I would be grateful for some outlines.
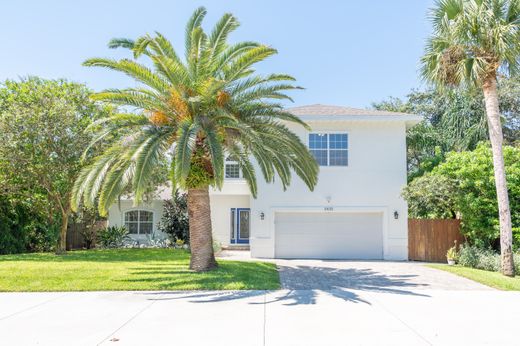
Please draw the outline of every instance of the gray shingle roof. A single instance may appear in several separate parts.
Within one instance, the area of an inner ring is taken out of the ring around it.
[[[373,110],[365,109],[360,109],[348,107],[327,105],[317,104],[312,104],[314,105],[309,105],[290,108],[287,109],[287,111],[295,115],[300,116],[311,116],[315,115],[320,116],[320,115],[327,116],[333,115],[344,116],[377,116],[392,115],[409,116],[413,114],[411,114],[396,112]]]

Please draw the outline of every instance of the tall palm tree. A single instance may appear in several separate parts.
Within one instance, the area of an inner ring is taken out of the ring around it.
[[[432,12],[434,32],[427,42],[425,54],[422,59],[422,74],[425,79],[441,87],[465,84],[478,86],[483,89],[490,140],[492,147],[496,187],[499,210],[502,268],[503,275],[514,276],[514,270],[512,250],[512,228],[508,194],[502,149],[503,135],[497,93],[497,76],[499,72],[514,75],[520,73],[520,0],[438,0]]]
[[[73,195],[73,205],[77,206],[83,199],[85,204],[92,205],[97,201],[100,214],[106,214],[108,208],[122,193],[130,188],[137,203],[141,201],[151,181],[151,173],[166,156],[172,159],[170,175],[173,185],[187,191],[191,253],[190,268],[197,271],[209,270],[217,266],[213,250],[208,187],[221,188],[223,184],[225,158],[231,156],[239,165],[254,198],[257,194],[256,173],[253,158],[266,181],[272,183],[277,175],[284,189],[290,184],[292,170],[312,189],[317,182],[318,166],[302,141],[284,125],[283,121],[295,122],[307,127],[300,119],[285,111],[278,100],[291,99],[284,92],[299,88],[292,84],[294,78],[285,74],[256,75],[253,65],[275,54],[276,49],[253,42],[227,43],[228,35],[240,25],[232,14],[224,14],[208,36],[200,26],[207,11],[201,7],[193,13],[186,27],[185,47],[186,53],[184,60],[178,55],[169,41],[159,33],[143,36],[134,41],[127,39],[113,39],[109,44],[110,48],[123,47],[131,50],[134,59],[116,60],[97,58],[87,60],[84,65],[104,67],[124,73],[138,81],[138,86],[126,89],[110,89],[94,95],[95,99],[133,108],[135,112],[115,115],[97,122],[95,128],[97,132],[93,144],[105,141],[107,136],[116,136],[116,140],[93,163],[82,171],[76,182]],[[136,61],[142,57],[149,59],[150,68]]]

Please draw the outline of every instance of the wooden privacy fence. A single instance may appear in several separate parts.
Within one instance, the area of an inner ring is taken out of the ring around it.
[[[457,244],[461,244],[465,241],[460,231],[460,220],[454,219],[408,219],[408,244],[409,260],[435,262],[446,262],[446,253],[449,248],[453,246],[456,240]]]
[[[89,224],[88,226],[82,223],[70,223],[67,232],[67,239],[66,244],[67,250],[78,249],[85,248],[86,244],[85,238],[82,233],[87,230],[87,226],[90,231],[94,233],[103,228],[106,227],[107,222],[104,220],[99,220],[101,221],[96,221],[93,225]],[[92,246],[93,248],[95,245],[95,240]]]

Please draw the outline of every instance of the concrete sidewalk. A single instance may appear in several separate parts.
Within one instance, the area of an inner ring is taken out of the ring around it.
[[[408,288],[404,291],[373,291],[350,289],[313,290],[176,292],[95,292],[73,293],[0,293],[0,344],[6,345],[265,345],[511,345],[518,342],[516,331],[520,306],[520,293],[491,290],[436,290]]]

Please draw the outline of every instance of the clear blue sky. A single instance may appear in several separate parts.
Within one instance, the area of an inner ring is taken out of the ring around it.
[[[426,15],[434,0],[316,0],[312,1],[264,0],[249,1],[231,0],[223,1],[137,0],[93,0],[87,1],[26,0],[22,1],[4,1],[0,13],[0,80],[30,75],[36,75],[47,78],[64,78],[85,83],[94,90],[106,88],[132,86],[132,81],[112,71],[82,67],[81,62],[90,57],[124,57],[123,51],[109,50],[106,43],[113,37],[134,38],[148,32],[159,31],[171,39],[175,46],[182,50],[185,23],[195,8],[203,4],[208,10],[205,25],[208,30],[224,12],[233,12],[242,24],[231,37],[231,41],[254,40],[278,48],[279,54],[258,66],[260,72],[280,72],[293,74],[306,90],[293,93],[296,105],[319,103],[363,107],[368,107],[373,102],[392,96],[403,97],[410,89],[422,86],[418,74],[418,64],[430,26]]]

